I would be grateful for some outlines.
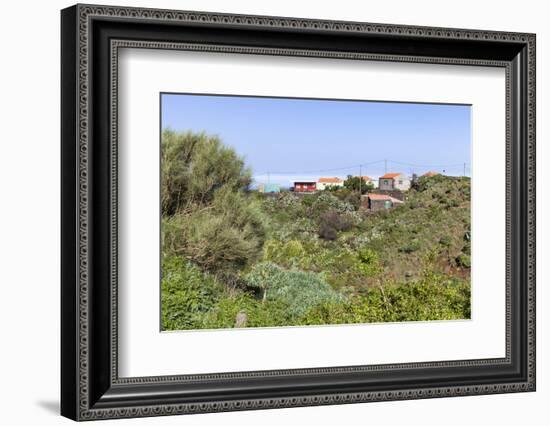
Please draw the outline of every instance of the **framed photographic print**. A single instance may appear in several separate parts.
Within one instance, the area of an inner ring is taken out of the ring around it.
[[[84,420],[530,391],[535,391],[535,36],[531,34],[86,5],[78,5],[62,10],[62,313],[62,415],[75,420]]]

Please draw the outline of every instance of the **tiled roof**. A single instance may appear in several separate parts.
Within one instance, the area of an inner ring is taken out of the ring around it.
[[[401,175],[403,173],[387,173],[382,176],[379,178],[386,179],[392,179]]]
[[[422,175],[423,176],[428,177],[432,177],[438,175],[439,175],[439,173],[434,171],[429,171]]]
[[[372,200],[391,201],[392,199],[393,198],[388,195],[380,194],[368,194],[368,197]]]
[[[339,183],[343,182],[343,180],[339,178],[335,177],[322,177],[317,181],[320,183]]]

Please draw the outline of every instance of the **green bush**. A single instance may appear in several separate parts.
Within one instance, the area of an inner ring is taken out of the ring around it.
[[[162,264],[161,297],[161,324],[162,330],[175,330],[196,328],[199,324],[201,315],[213,307],[223,292],[223,287],[212,277],[203,273],[195,266],[178,257],[169,257],[164,259]]]
[[[237,272],[260,257],[265,236],[265,232],[262,218],[257,208],[248,200],[244,194],[223,189],[217,191],[211,205],[206,208],[194,210],[186,214],[178,214],[164,219],[162,224],[164,252],[183,257],[200,266],[204,271],[219,272]]]
[[[355,210],[352,204],[343,201],[331,193],[326,191],[323,191],[316,196],[316,198],[311,205],[310,212],[312,217],[319,217],[324,213],[330,210],[335,211],[339,213],[344,213],[346,212],[351,213],[355,211]]]
[[[263,295],[263,300],[272,301],[281,301],[288,305],[289,313],[294,317],[300,316],[310,308],[318,304],[325,302],[342,300],[342,296],[337,293],[323,278],[321,275],[309,272],[286,270],[272,263],[264,262],[255,265],[245,278],[249,286],[262,289]]]
[[[355,210],[358,210],[361,204],[361,198],[358,191],[351,190],[346,188],[340,188],[332,192],[332,194],[345,203],[349,204],[353,206]]]
[[[420,245],[418,241],[413,240],[406,243],[400,247],[398,249],[399,252],[410,254],[420,249]]]
[[[458,266],[466,268],[471,268],[471,258],[469,254],[462,253],[456,258],[456,262]]]
[[[314,307],[308,311],[302,320],[306,324],[330,324],[353,323],[388,322],[470,319],[471,314],[470,299],[470,282],[453,279],[448,280],[445,276],[430,275],[417,282],[403,283],[386,283],[383,287],[371,288],[364,294],[353,298],[346,302],[336,303],[324,303]]]
[[[197,324],[197,328],[209,329],[224,328],[231,328],[235,327],[237,315],[244,315],[246,319],[246,327],[266,327],[285,326],[292,325],[295,320],[291,315],[287,305],[282,301],[268,301],[264,303],[245,293],[237,293],[221,299],[211,310],[201,317],[201,322]]]
[[[171,215],[188,209],[195,204],[206,204],[211,201],[217,189],[225,187],[235,190],[247,188],[251,181],[251,171],[245,167],[243,159],[239,157],[233,148],[223,145],[219,138],[201,133],[194,133],[190,132],[180,133],[164,129],[161,140],[161,161],[162,165],[161,188],[161,203],[163,215]]]
[[[351,230],[354,225],[352,217],[348,214],[339,212],[335,209],[330,209],[322,213],[321,213],[318,220],[319,224],[319,236],[326,240],[335,240],[338,232]]]
[[[346,180],[344,182],[344,187],[349,190],[353,191],[358,192],[361,187],[361,193],[364,194],[370,190],[374,189],[374,185],[370,182],[367,182],[363,179],[358,176],[354,176],[348,175]]]
[[[277,240],[267,240],[264,245],[264,250],[263,259],[266,261],[275,263],[279,265],[288,266],[299,265],[300,260],[304,258],[307,254],[302,243],[297,240],[292,240],[285,242]]]

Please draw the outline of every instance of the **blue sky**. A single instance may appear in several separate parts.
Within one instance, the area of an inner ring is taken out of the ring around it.
[[[384,173],[386,159],[388,172],[421,173],[432,169],[451,175],[463,175],[464,163],[469,176],[471,137],[471,121],[470,106],[454,105],[327,100],[171,94],[162,94],[162,128],[170,128],[174,130],[204,132],[219,136],[225,144],[234,147],[252,169],[257,182],[266,181],[268,172],[270,181],[285,184],[291,180],[308,177],[357,175],[361,163],[363,174],[376,177]]]

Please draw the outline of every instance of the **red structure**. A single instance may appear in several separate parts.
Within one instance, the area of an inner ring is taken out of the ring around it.
[[[294,182],[294,192],[312,192],[316,191],[316,182],[314,181],[301,181],[299,182]]]

